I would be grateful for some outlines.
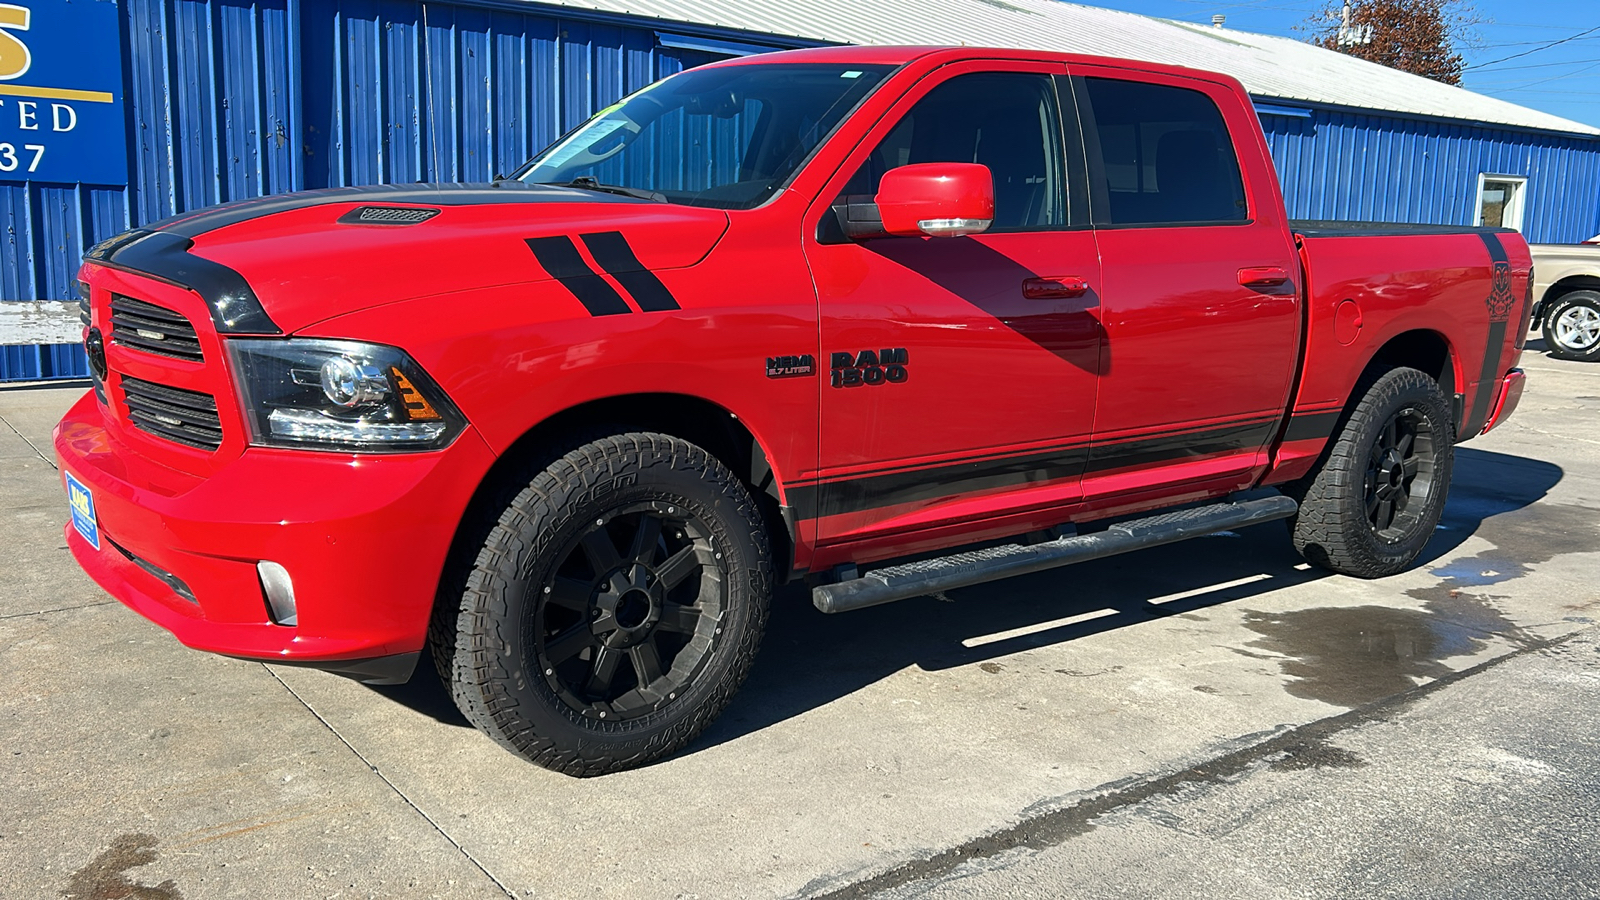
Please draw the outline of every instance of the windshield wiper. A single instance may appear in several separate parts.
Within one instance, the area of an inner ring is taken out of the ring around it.
[[[570,187],[616,194],[663,203],[670,202],[665,195],[657,192],[623,186],[603,184],[590,176],[582,176],[560,186]]]

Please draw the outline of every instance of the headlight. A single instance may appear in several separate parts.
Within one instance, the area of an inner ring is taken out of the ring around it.
[[[354,342],[308,339],[230,339],[227,344],[253,444],[377,452],[435,449],[449,444],[465,425],[462,415],[408,355],[394,347]]]

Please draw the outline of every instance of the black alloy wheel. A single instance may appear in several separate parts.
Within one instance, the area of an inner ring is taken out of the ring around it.
[[[625,720],[653,713],[673,701],[704,667],[720,638],[719,622],[726,602],[724,567],[710,540],[710,527],[685,509],[662,500],[628,506],[596,521],[579,537],[570,541],[534,604],[532,645],[539,668],[554,693],[574,711],[597,720]]]
[[[1434,464],[1434,436],[1426,418],[1415,407],[1408,407],[1393,414],[1378,432],[1369,452],[1364,486],[1365,508],[1368,521],[1379,538],[1391,542],[1402,539],[1414,529],[1420,510],[1424,509],[1433,486]]]
[[[764,631],[774,584],[766,522],[749,489],[722,462],[691,442],[659,433],[619,432],[583,443],[546,465],[535,464],[509,478],[501,494],[479,510],[447,575],[429,634],[435,662],[457,705],[474,725],[510,751],[549,769],[577,776],[594,776],[644,765],[689,744],[727,705],[748,673]]]
[[[1332,571],[1361,578],[1380,578],[1403,571],[1422,554],[1443,513],[1453,467],[1454,427],[1449,400],[1435,378],[1417,369],[1398,367],[1369,372],[1315,468],[1304,478],[1283,488],[1301,504],[1290,525],[1294,547],[1307,561]]]

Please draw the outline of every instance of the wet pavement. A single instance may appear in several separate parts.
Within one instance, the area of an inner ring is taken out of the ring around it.
[[[635,772],[579,781],[523,764],[468,727],[428,671],[406,686],[372,688],[319,672],[222,659],[187,650],[104,595],[74,567],[60,540],[66,505],[48,454],[48,429],[81,389],[0,389],[0,547],[9,589],[0,594],[0,724],[9,757],[0,776],[0,897],[440,897],[1597,896],[1600,676],[1594,626],[1600,615],[1600,369],[1528,354],[1529,392],[1507,426],[1459,448],[1451,503],[1421,565],[1372,583],[1328,575],[1299,561],[1279,522],[1001,583],[830,617],[814,612],[802,590],[784,592],[751,679],[725,715],[684,754]]]

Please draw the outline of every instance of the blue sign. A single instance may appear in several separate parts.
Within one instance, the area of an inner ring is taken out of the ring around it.
[[[123,117],[118,3],[114,0],[0,0],[0,182],[23,181],[124,185],[128,182],[125,122]]]
[[[74,477],[70,472],[63,471],[68,490],[72,524],[82,537],[97,550],[101,549],[96,512],[91,491]]]

